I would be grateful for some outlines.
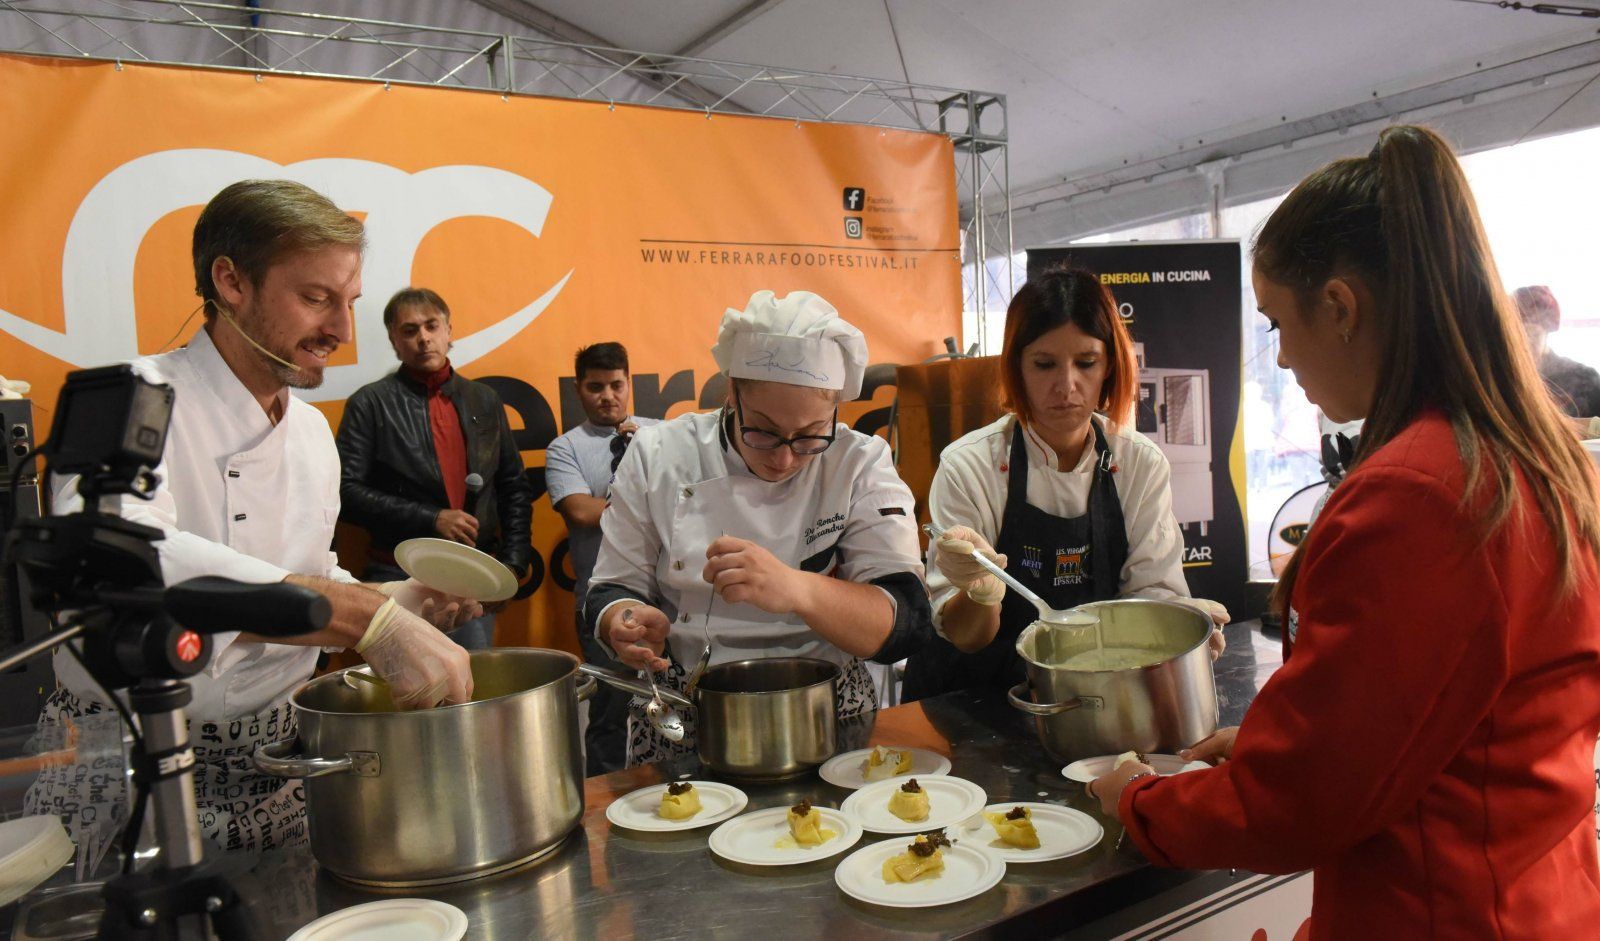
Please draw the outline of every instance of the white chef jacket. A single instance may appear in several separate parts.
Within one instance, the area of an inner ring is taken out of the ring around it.
[[[655,605],[674,621],[668,643],[679,664],[694,664],[706,644],[708,609],[713,663],[762,657],[793,656],[815,657],[845,666],[855,658],[823,639],[794,614],[772,614],[750,604],[713,600],[712,587],[702,578],[709,543],[725,534],[757,542],[786,564],[860,583],[910,573],[921,596],[923,574],[911,492],[894,470],[886,443],[838,423],[835,442],[790,479],[774,483],[756,477],[721,431],[722,412],[689,414],[639,431],[618,468],[601,521],[602,542],[592,579],[587,615],[592,628],[617,596],[607,585]],[[886,589],[899,614],[911,607]]]
[[[1115,466],[1113,478],[1121,503],[1130,553],[1121,571],[1117,596],[1158,599],[1190,596],[1182,568],[1183,544],[1171,507],[1169,461],[1154,443],[1128,426],[1113,431],[1102,415],[1092,417],[1105,430]],[[1007,466],[1012,438],[1019,425],[1010,413],[987,426],[969,433],[944,448],[929,492],[929,516],[940,529],[962,524],[978,531],[992,546],[997,542],[1009,488]],[[1027,434],[1028,503],[1051,515],[1069,518],[1085,514],[1097,460],[1093,445],[1085,448],[1075,468],[1061,470],[1055,452],[1032,433]],[[960,591],[937,569],[937,542],[930,542],[927,568],[935,628],[942,634],[942,607]]]
[[[328,422],[318,409],[288,394],[283,416],[276,426],[220,356],[208,333],[201,329],[183,349],[134,361],[133,366],[147,380],[171,384],[176,394],[158,487],[152,500],[122,496],[121,516],[163,530],[165,538],[155,543],[166,585],[213,574],[251,583],[275,583],[294,573],[348,582],[357,581],[338,566],[331,545],[339,508],[340,463]],[[213,634],[213,656],[204,671],[188,679],[195,697],[186,711],[193,722],[250,717],[284,698],[313,674],[320,648],[238,640],[238,633]],[[59,680],[83,699],[103,698],[76,662],[59,650],[53,659]],[[81,505],[75,478],[57,482],[56,513],[70,512]]]

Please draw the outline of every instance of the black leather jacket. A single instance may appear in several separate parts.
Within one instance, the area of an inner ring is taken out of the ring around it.
[[[397,543],[413,537],[436,537],[435,518],[448,505],[429,421],[426,387],[400,370],[361,388],[349,397],[336,437],[342,465],[340,519],[369,530],[376,548],[391,551]],[[531,554],[531,489],[499,396],[489,387],[454,373],[441,389],[457,408],[466,449],[468,473],[479,473],[485,484],[464,509],[479,520],[478,548],[496,556],[521,579],[527,572]]]

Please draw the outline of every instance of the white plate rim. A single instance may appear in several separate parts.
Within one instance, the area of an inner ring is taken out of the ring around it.
[[[1086,784],[1095,779],[1094,775],[1087,775],[1086,767],[1091,763],[1109,760],[1113,761],[1121,755],[1101,755],[1075,761],[1062,768],[1061,773],[1067,779]],[[1164,764],[1177,764],[1172,770],[1162,771],[1157,767],[1158,773],[1164,776],[1202,769],[1211,766],[1204,762],[1197,761],[1185,762],[1176,755],[1159,753],[1146,755],[1153,760],[1151,767],[1155,767],[1154,760]]]
[[[1008,863],[1025,863],[1048,862],[1079,855],[1092,849],[1104,839],[1105,833],[1104,826],[1091,815],[1067,806],[1034,801],[1018,801],[991,804],[983,808],[982,813],[1004,813],[1017,806],[1028,808],[1036,813],[1043,811],[1050,814],[1061,813],[1073,818],[1080,818],[1094,826],[1095,838],[1086,845],[1080,848],[1040,855],[1044,848],[1029,850],[1007,845],[998,847],[990,845],[994,840],[986,841],[982,846],[986,851],[997,854]],[[974,831],[965,831],[970,839],[973,832],[994,832],[992,824],[985,818],[981,818],[982,825]]]
[[[841,771],[852,763],[862,760],[876,747],[913,752],[913,770],[894,777],[924,776],[929,777],[947,776],[952,767],[949,759],[932,750],[910,746],[881,745],[854,750],[836,755],[821,766],[818,772],[824,781],[846,789],[855,790],[877,782],[865,782],[855,783]],[[935,770],[917,770],[917,758],[924,755],[931,757],[935,763]]]
[[[967,789],[968,803],[964,812],[947,817],[930,812],[929,820],[912,823],[903,821],[884,827],[868,823],[857,809],[881,792],[884,801],[910,777],[888,779],[866,785],[856,790],[841,803],[840,811],[858,822],[865,831],[878,834],[897,835],[908,835],[927,832],[937,829],[955,827],[967,820],[987,803],[987,794],[981,786],[969,780],[949,775],[930,776],[930,781],[942,783],[955,783],[959,789]]]
[[[469,926],[468,918],[460,908],[439,900],[408,897],[382,900],[355,905],[326,914],[301,927],[289,937],[288,941],[310,941],[322,932],[338,926],[352,918],[364,917],[368,913],[391,908],[406,908],[430,910],[443,916],[446,921],[445,934],[441,936],[441,941],[460,941]]]
[[[739,788],[720,782],[689,779],[685,781],[670,781],[638,788],[613,800],[606,808],[606,818],[613,825],[623,829],[638,832],[677,832],[701,828],[723,822],[741,813],[748,804],[748,795]],[[699,814],[681,821],[671,821],[656,816],[650,826],[640,826],[620,819],[620,808],[625,802],[665,791],[670,785],[676,783],[687,783],[709,792],[719,792],[729,795],[731,799],[730,806],[714,814],[703,816]]]
[[[867,904],[893,908],[928,908],[957,903],[974,898],[994,888],[1006,876],[1007,862],[1003,857],[980,846],[959,842],[948,849],[947,853],[972,853],[983,859],[991,868],[990,875],[965,894],[936,901],[910,900],[888,901],[866,896],[848,886],[845,874],[857,857],[882,854],[887,850],[891,850],[884,856],[898,854],[903,849],[900,841],[888,840],[869,844],[842,860],[835,870],[835,883],[840,890],[850,897]],[[882,860],[878,860],[876,868],[881,870]]]
[[[834,857],[853,848],[865,832],[857,821],[837,809],[813,805],[830,822],[841,824],[843,828],[835,841],[838,845],[829,849],[826,844],[802,858],[790,860],[765,859],[759,860],[733,855],[725,845],[734,827],[753,825],[758,818],[777,817],[785,818],[791,805],[765,808],[736,816],[723,822],[708,837],[708,847],[712,853],[726,860],[744,865],[763,867],[779,867],[804,864]]]
[[[494,602],[511,598],[517,592],[517,580],[511,570],[493,556],[461,543],[435,537],[416,537],[397,544],[393,552],[397,565],[411,577],[428,586],[426,581],[414,573],[408,561],[415,552],[431,550],[454,554],[463,561],[469,561],[481,565],[494,564],[488,569],[498,586],[492,591],[472,600]]]

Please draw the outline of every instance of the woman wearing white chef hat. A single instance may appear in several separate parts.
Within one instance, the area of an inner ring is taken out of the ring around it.
[[[774,656],[813,656],[840,665],[839,714],[843,718],[875,708],[876,692],[862,659],[895,663],[933,637],[914,518],[912,494],[895,472],[886,443],[837,423],[838,404],[858,396],[867,362],[866,340],[815,293],[759,291],[742,311],[726,310],[713,354],[729,381],[728,403],[718,412],[693,414],[640,430],[618,468],[601,522],[603,538],[586,604],[586,618],[598,637],[630,668],[666,672],[666,684],[678,688],[710,638],[713,663]],[[680,744],[667,743],[637,711],[630,719],[629,764],[641,764],[694,750],[693,730]]]

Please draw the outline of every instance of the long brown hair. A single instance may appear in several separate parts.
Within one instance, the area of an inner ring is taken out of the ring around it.
[[[1334,161],[1301,182],[1267,220],[1256,239],[1253,263],[1264,277],[1295,290],[1303,310],[1329,278],[1354,274],[1365,281],[1378,301],[1375,322],[1383,347],[1375,395],[1362,430],[1356,464],[1398,435],[1425,409],[1436,408],[1448,415],[1466,471],[1465,507],[1489,491],[1489,506],[1478,522],[1486,540],[1514,513],[1525,512],[1515,480],[1519,471],[1554,534],[1565,591],[1576,588],[1575,545],[1600,553],[1600,519],[1593,466],[1572,429],[1551,398],[1524,343],[1518,317],[1499,279],[1468,183],[1449,145],[1432,131],[1411,125],[1386,128],[1368,157]],[[1299,550],[1281,576],[1273,602],[1285,617],[1299,566]]]
[[[1023,381],[1021,361],[1024,349],[1045,333],[1069,323],[1104,343],[1108,368],[1097,405],[1115,427],[1129,422],[1137,393],[1137,365],[1131,340],[1110,291],[1094,273],[1082,268],[1064,267],[1049,270],[1023,284],[1008,306],[1001,360],[1002,386],[1001,406],[1013,412],[1025,426],[1032,417]]]

